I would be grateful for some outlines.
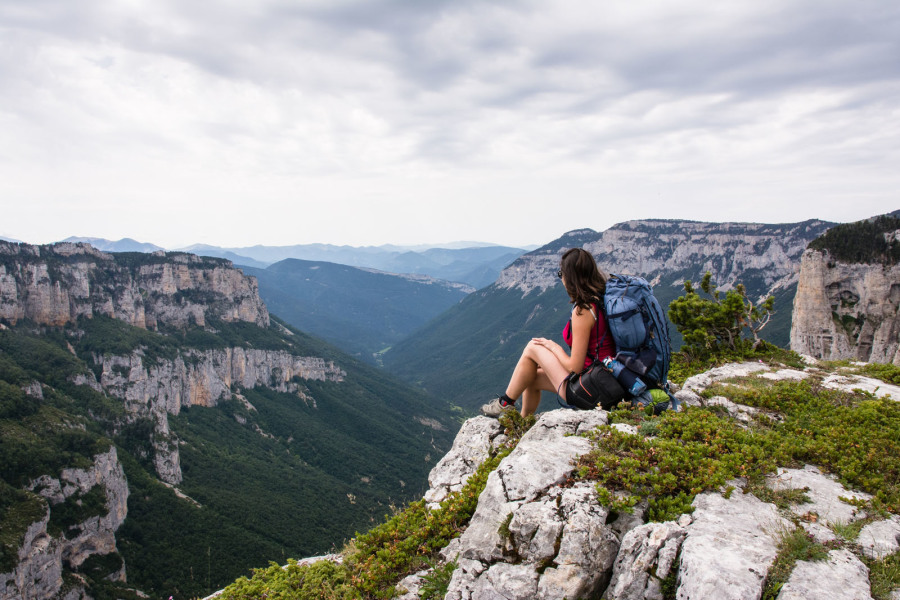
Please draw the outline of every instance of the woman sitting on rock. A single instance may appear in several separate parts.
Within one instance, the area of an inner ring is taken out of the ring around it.
[[[526,346],[515,368],[505,393],[480,409],[484,416],[497,417],[509,407],[514,407],[520,395],[523,399],[521,414],[527,416],[535,412],[541,400],[541,391],[556,392],[570,404],[587,408],[597,404],[597,400],[585,396],[586,392],[570,374],[580,372],[597,358],[601,359],[614,356],[616,352],[612,335],[608,334],[606,319],[601,309],[607,279],[599,270],[591,254],[582,248],[574,248],[563,253],[558,273],[574,307],[571,318],[563,332],[564,341],[571,347],[571,355],[560,345],[545,338],[533,338]]]

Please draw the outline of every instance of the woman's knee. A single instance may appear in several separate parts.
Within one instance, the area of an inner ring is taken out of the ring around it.
[[[534,341],[529,341],[526,345],[522,353],[522,357],[535,358],[539,354],[539,350],[543,347]]]

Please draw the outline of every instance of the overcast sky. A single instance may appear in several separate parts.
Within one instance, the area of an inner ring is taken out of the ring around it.
[[[573,228],[605,229],[614,223],[639,218],[680,218],[709,221],[795,222],[815,217],[845,223],[900,208],[900,3],[895,0],[606,1],[326,0],[0,0],[0,235],[43,244],[73,235],[136,239],[172,248],[198,243],[232,246],[312,243],[409,244],[472,240],[518,245],[547,243]]]

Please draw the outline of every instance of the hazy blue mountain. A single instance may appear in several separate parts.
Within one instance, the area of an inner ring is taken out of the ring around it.
[[[685,279],[699,281],[707,270],[722,290],[743,282],[753,300],[770,294],[776,297],[776,314],[761,336],[783,347],[789,344],[792,305],[799,271],[799,259],[807,244],[833,225],[820,221],[775,225],[655,220],[620,223],[601,233],[588,229],[572,231],[545,246],[522,256],[504,270],[495,283],[468,296],[460,303],[392,347],[383,357],[385,368],[442,399],[471,410],[503,390],[523,346],[534,336],[550,337],[561,342],[561,331],[571,311],[567,295],[556,276],[560,254],[567,248],[582,247],[591,252],[605,271],[645,277],[654,287],[654,292],[663,306],[682,294]],[[680,340],[672,326],[673,346],[680,347]]]
[[[258,246],[235,248],[224,248],[205,245],[190,246],[180,250],[201,255],[227,258],[237,264],[260,268],[290,258],[302,260],[335,263],[393,273],[406,273],[427,275],[441,280],[462,282],[478,289],[494,281],[502,269],[524,253],[525,249],[490,245],[484,245],[460,248],[413,248],[389,245],[374,247],[359,247],[322,244],[308,244],[282,247]]]
[[[329,341],[349,353],[373,363],[375,354],[384,350],[464,298],[473,289],[461,284],[454,284],[424,276],[404,276],[331,263],[286,259],[263,269],[241,267],[244,272],[258,278],[260,294],[270,310],[298,328]]]
[[[164,250],[162,247],[149,243],[139,242],[130,238],[123,238],[117,241],[112,241],[101,238],[72,236],[61,241],[76,243],[80,242],[87,243],[100,250],[108,252],[142,252],[146,253]]]

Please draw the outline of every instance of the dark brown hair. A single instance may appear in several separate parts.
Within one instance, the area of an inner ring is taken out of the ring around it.
[[[605,292],[606,276],[601,273],[592,255],[582,248],[573,248],[568,250],[562,255],[560,263],[560,270],[566,290],[570,298],[570,302],[580,308],[589,309],[592,303],[600,303]]]

